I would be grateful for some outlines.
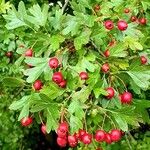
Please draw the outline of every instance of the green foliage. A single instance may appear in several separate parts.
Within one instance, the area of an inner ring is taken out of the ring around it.
[[[71,13],[65,11],[58,5],[52,7],[45,3],[41,7],[38,3],[27,8],[22,0],[19,4],[17,8],[13,5],[7,13],[3,14],[4,23],[0,27],[2,33],[1,40],[0,49],[2,49],[2,61],[0,67],[4,73],[7,64],[11,65],[11,69],[8,72],[7,76],[3,75],[0,79],[6,89],[15,88],[19,94],[24,91],[21,97],[14,99],[9,108],[12,110],[20,110],[19,121],[24,117],[32,115],[38,123],[46,122],[46,129],[48,134],[51,130],[56,130],[60,121],[67,121],[70,126],[70,132],[73,134],[82,128],[87,129],[89,133],[93,133],[100,127],[109,132],[112,128],[117,128],[127,132],[140,126],[140,123],[149,123],[150,120],[148,114],[147,109],[150,105],[149,101],[142,97],[144,92],[150,88],[150,67],[149,32],[149,8],[150,2],[143,0],[140,2],[137,0],[132,1],[128,0],[124,1],[120,0],[115,1],[111,0],[101,1],[103,0],[82,0],[72,1],[70,2]],[[57,71],[62,72],[64,78],[67,82],[66,88],[62,88],[55,84],[52,80],[53,73]],[[133,101],[130,105],[126,104],[122,104],[119,98],[119,94],[129,90],[133,95]],[[139,18],[146,17],[148,20],[147,25],[141,25],[136,22],[131,22],[130,18],[133,14]],[[59,66],[56,70],[49,67],[49,59],[52,57],[57,57],[59,61]],[[124,20],[128,23],[128,27],[126,31],[121,31],[116,27],[119,20]],[[39,78],[44,85],[40,91],[34,91],[32,84]],[[105,89],[111,86],[115,89],[115,96],[110,100],[107,99],[108,92]],[[107,30],[104,25],[105,20],[112,20],[115,26],[113,30]],[[104,73],[101,68],[104,63],[109,63],[110,69],[108,73]],[[79,73],[84,71],[88,73],[88,79],[85,81],[80,79]],[[30,47],[33,51],[33,57],[26,57],[25,52]],[[9,59],[4,57],[5,52],[13,51],[14,56]],[[147,64],[141,64],[140,60],[140,56],[146,56],[147,60]],[[100,5],[100,11],[93,10],[96,4]],[[109,49],[110,57],[105,57],[104,52]],[[125,8],[130,8],[130,14],[123,13]],[[87,148],[93,149],[94,143]],[[110,147],[103,143],[102,147]],[[33,66],[29,68],[26,64]],[[19,76],[16,77],[16,71]],[[84,147],[81,143],[80,147]]]

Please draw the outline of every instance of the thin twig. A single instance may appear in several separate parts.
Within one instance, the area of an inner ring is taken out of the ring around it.
[[[64,6],[63,5],[62,9],[63,14],[69,2],[69,0],[66,0]]]

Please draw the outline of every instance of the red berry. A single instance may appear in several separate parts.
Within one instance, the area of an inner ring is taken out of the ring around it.
[[[110,135],[112,141],[115,142],[119,141],[121,138],[121,131],[117,129],[113,129],[115,130],[111,130]]]
[[[124,8],[124,13],[129,13],[130,11],[129,7],[128,9],[127,7],[125,10]]]
[[[111,87],[107,88],[106,90],[108,94],[106,97],[108,99],[112,99],[114,97],[115,93],[114,89]]]
[[[111,20],[107,20],[107,22],[106,20],[104,24],[106,29],[111,30],[114,28],[114,25],[112,21]]]
[[[55,72],[53,75],[52,79],[56,84],[60,84],[63,80],[63,76],[61,72]]]
[[[137,17],[135,16],[133,16],[129,19],[133,22],[135,22],[137,19]]]
[[[147,59],[145,56],[141,56],[140,58],[141,62],[141,64],[146,64],[148,60]]]
[[[108,48],[104,53],[105,57],[109,57],[110,56],[110,52]]]
[[[111,137],[109,133],[106,133],[105,136],[105,142],[109,144],[113,143],[112,142]]]
[[[94,6],[95,13],[96,11],[97,13],[100,9],[100,4],[99,6],[98,4]]]
[[[46,125],[44,124],[42,124],[41,129],[42,133],[45,134],[46,134]]]
[[[106,63],[102,65],[101,70],[105,73],[107,73],[110,69],[109,65],[110,64]]]
[[[78,133],[75,133],[76,138],[81,141],[82,140],[82,136],[87,133],[86,132],[86,131],[82,129],[80,129]]]
[[[105,133],[106,135],[105,131],[101,130],[97,130],[95,135],[95,139],[97,142],[101,142],[105,140]]]
[[[68,142],[71,147],[76,147],[78,143],[78,141],[76,137],[77,136],[72,135],[74,136],[68,136]]]
[[[8,53],[7,51],[5,55],[9,58],[11,58],[13,54],[13,52],[12,51],[8,51]]]
[[[58,67],[59,63],[58,59],[56,58],[51,58],[49,61],[49,65],[51,69],[56,69]]]
[[[21,122],[22,126],[30,126],[28,125],[32,124],[33,120],[32,117],[25,117],[21,119]]]
[[[41,90],[43,85],[44,84],[40,81],[42,80],[36,80],[33,85],[34,89],[37,91]]]
[[[128,27],[128,25],[126,21],[122,20],[118,21],[118,24],[117,25],[119,30],[123,31],[127,29]]]
[[[33,50],[32,49],[28,49],[25,53],[25,56],[28,57],[32,57],[33,55]]]
[[[87,133],[83,135],[82,138],[82,142],[85,144],[91,144],[92,140],[92,135]]]
[[[81,80],[87,80],[88,78],[88,73],[86,72],[81,72],[79,76],[80,76]]]
[[[61,131],[58,127],[57,132],[58,137],[65,138],[66,138],[67,134],[67,131],[62,130]]]
[[[57,137],[57,144],[61,147],[66,147],[67,144],[67,140],[63,138]]]
[[[129,92],[124,92],[121,96],[121,102],[124,103],[130,104],[132,101],[132,94]]]
[[[63,80],[60,84],[59,82],[59,86],[62,88],[66,88],[67,81],[65,80]]]
[[[147,19],[145,18],[141,18],[140,17],[139,22],[141,25],[145,25],[147,23]]]
[[[60,123],[59,128],[61,132],[68,132],[69,126],[67,122],[62,122],[64,123]]]

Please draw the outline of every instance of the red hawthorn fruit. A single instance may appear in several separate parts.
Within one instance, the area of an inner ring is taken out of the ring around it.
[[[61,72],[55,72],[53,75],[52,79],[56,84],[60,84],[63,80],[63,76]]]
[[[65,138],[66,138],[67,134],[67,131],[62,130],[61,131],[58,127],[57,132],[58,137]]]
[[[123,103],[130,104],[132,101],[132,94],[129,92],[124,92],[121,96],[121,102]]]
[[[108,21],[105,21],[104,25],[106,29],[111,30],[114,28],[114,25],[112,21],[110,20],[106,20]]]
[[[108,48],[104,53],[105,57],[109,57],[110,56],[110,52]]]
[[[49,65],[51,69],[55,69],[58,68],[59,64],[59,62],[57,58],[51,58],[49,61]]]
[[[64,122],[59,124],[59,128],[61,132],[68,132],[69,126],[67,122]]]
[[[46,134],[46,125],[44,124],[42,124],[41,129],[42,133],[45,134]]]
[[[59,86],[62,88],[66,88],[67,81],[65,80],[63,80],[60,84],[59,82]]]
[[[147,21],[147,19],[145,18],[141,18],[140,17],[139,22],[141,25],[146,25]]]
[[[68,136],[68,142],[70,147],[72,147],[72,148],[77,146],[78,142],[77,138],[75,138],[77,137],[73,135],[71,136],[72,135]]]
[[[61,147],[66,147],[67,143],[67,139],[62,138],[58,137],[57,138],[57,144]]]
[[[25,117],[21,119],[21,125],[24,126],[30,126],[28,125],[32,124],[33,120],[32,117]]]
[[[127,7],[125,10],[124,8],[124,13],[129,13],[130,11],[129,7],[128,9]]]
[[[104,63],[106,64],[103,64],[101,68],[102,72],[107,73],[109,73],[107,72],[111,69],[110,68],[108,63]]]
[[[6,57],[11,58],[13,56],[13,52],[11,51],[9,51],[5,53]]]
[[[133,22],[135,22],[137,19],[137,17],[135,16],[131,16],[130,20]]]
[[[42,89],[43,83],[42,84],[41,80],[36,80],[33,85],[34,90],[38,91]]]
[[[86,132],[86,131],[82,129],[79,129],[78,133],[75,133],[76,138],[81,141],[82,140],[82,136],[87,133]]]
[[[87,80],[88,78],[88,73],[86,72],[81,72],[79,75],[82,81],[83,80]]]
[[[111,137],[109,133],[106,133],[105,136],[105,141],[107,144],[111,144],[112,142]]]
[[[28,49],[25,53],[25,56],[28,57],[32,57],[33,55],[33,50],[32,49]]]
[[[87,133],[85,133],[82,137],[82,142],[85,144],[91,144],[92,140],[92,135]]]
[[[112,131],[111,129],[110,136],[112,141],[115,142],[119,141],[121,139],[122,135],[121,136],[121,131],[117,129],[113,129]]]
[[[119,30],[121,31],[125,31],[128,27],[128,25],[126,21],[122,20],[118,21],[118,24],[117,25]]]
[[[100,4],[99,6],[98,4],[94,6],[94,11],[97,12],[100,10]]]
[[[108,94],[106,97],[108,99],[112,99],[114,97],[115,93],[114,89],[111,87],[107,88],[106,90]]]
[[[95,136],[95,140],[98,142],[103,142],[105,139],[105,133],[106,135],[105,131],[101,130],[97,130]]]
[[[143,63],[143,65],[147,63],[148,60],[147,59],[145,56],[141,56],[140,58],[141,62],[142,65]]]

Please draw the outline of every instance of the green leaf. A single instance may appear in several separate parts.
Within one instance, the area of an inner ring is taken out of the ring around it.
[[[73,134],[78,131],[78,130],[83,128],[83,123],[82,122],[78,117],[71,115],[70,120],[70,130],[71,134]]]
[[[9,77],[5,77],[5,79],[4,77],[2,81],[5,86],[10,87],[20,87],[24,86],[24,80],[20,79],[21,78]]]
[[[28,100],[30,96],[25,96],[23,97],[19,100],[18,101],[14,101],[9,107],[10,110],[16,110],[21,109],[27,102],[28,104]]]
[[[71,114],[75,114],[75,116],[82,120],[84,116],[84,112],[82,107],[82,103],[77,100],[72,99],[72,100],[68,108],[69,113]]]
[[[51,45],[50,48],[55,51],[55,50],[59,49],[61,43],[65,41],[65,38],[62,36],[58,34],[57,35],[53,35],[50,39],[50,40]]]
[[[82,32],[80,36],[76,37],[74,40],[74,45],[77,50],[80,50],[82,47],[82,45],[87,44],[89,41],[91,33],[91,30],[87,29],[86,30]]]
[[[125,119],[121,116],[115,113],[114,112],[113,116],[117,123],[120,129],[124,131],[128,131],[128,125]]]
[[[95,95],[96,99],[97,98],[101,95],[107,96],[109,94],[105,91],[107,90],[102,89],[104,88],[94,87],[93,91]]]
[[[49,98],[53,100],[54,99],[62,95],[65,91],[65,90],[61,88],[57,85],[52,82],[47,86],[44,86],[41,90],[40,92],[44,94],[49,97]]]
[[[84,86],[81,90],[72,94],[72,99],[74,99],[79,100],[84,103],[88,98],[91,92],[90,88],[88,86]]]
[[[18,118],[18,122],[19,121],[23,118],[29,116],[29,103],[25,104],[27,105],[24,105],[22,109]]]
[[[45,63],[46,64],[47,63],[48,65],[48,60],[50,59],[44,58],[40,58],[32,57],[28,57],[25,59],[25,63],[29,64],[33,66],[38,66]]]
[[[45,66],[46,68],[48,64],[46,63],[48,62],[44,63],[43,63],[39,65],[36,67],[28,69],[23,73],[27,76],[28,76],[27,81],[28,83],[32,83],[33,82],[37,79],[38,79],[40,75],[44,72]]]
[[[59,113],[58,105],[53,105],[53,106],[46,109],[46,115],[47,117],[46,128],[48,134],[51,130],[56,130],[58,126],[58,121],[60,120],[58,120],[60,116]]]

